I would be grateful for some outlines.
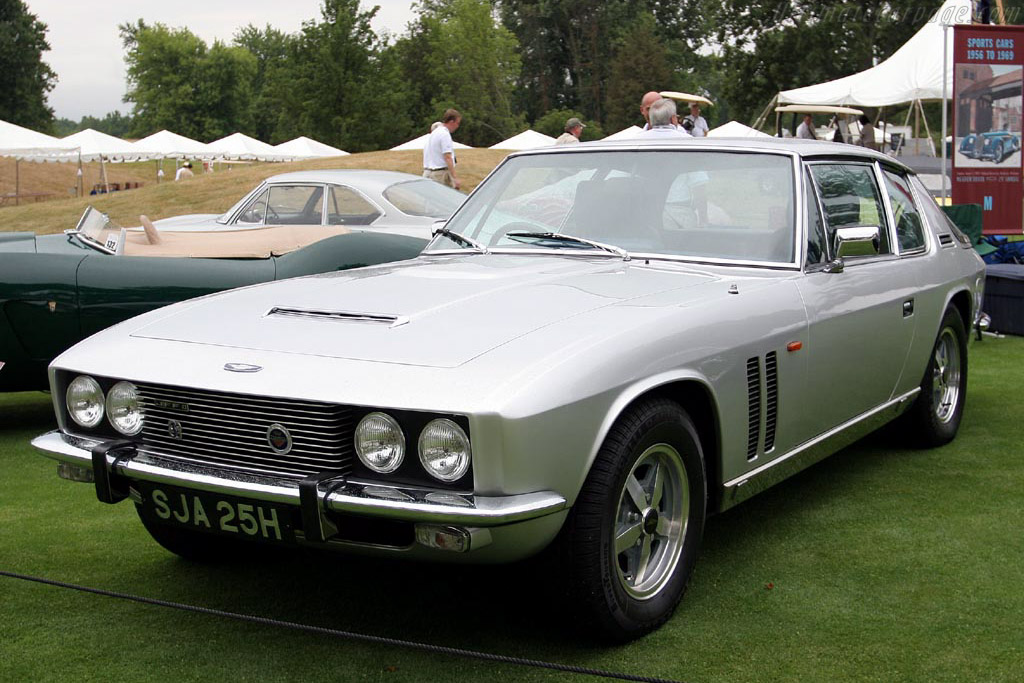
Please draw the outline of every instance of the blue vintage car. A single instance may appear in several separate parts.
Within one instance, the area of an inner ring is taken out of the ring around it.
[[[983,142],[982,148],[977,158],[985,160],[991,160],[996,163],[1000,163],[1014,152],[1020,150],[1020,140],[1019,136],[1004,130],[999,131],[994,131],[982,134]]]
[[[969,158],[977,158],[979,150],[978,147],[978,136],[972,133],[963,138],[959,146],[959,152],[963,155]]]

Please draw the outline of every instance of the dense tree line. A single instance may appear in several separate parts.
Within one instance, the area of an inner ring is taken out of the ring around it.
[[[421,0],[415,18],[400,36],[378,36],[370,26],[377,10],[354,0],[323,0],[319,17],[306,21],[295,34],[249,24],[239,29],[231,42],[207,44],[188,30],[139,21],[120,26],[127,68],[129,113],[89,119],[89,125],[118,135],[140,137],[165,128],[205,141],[239,130],[274,144],[302,134],[351,151],[386,148],[420,134],[450,105],[460,109],[466,118],[456,138],[474,146],[490,145],[529,126],[556,136],[569,115],[585,120],[584,140],[640,122],[637,102],[650,89],[680,90],[709,96],[716,104],[705,114],[712,125],[734,119],[750,123],[778,91],[844,76],[885,59],[928,20],[940,3],[915,0],[760,0]],[[0,118],[48,130],[53,121],[44,99],[55,77],[38,56],[47,50],[44,28],[19,0],[0,0],[0,79]],[[1024,23],[1024,0],[1004,0],[1008,20]]]

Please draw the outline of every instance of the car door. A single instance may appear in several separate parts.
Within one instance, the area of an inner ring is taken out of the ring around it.
[[[898,385],[915,332],[914,302],[919,283],[916,270],[903,264],[897,253],[888,205],[889,201],[882,189],[880,169],[873,162],[851,161],[822,161],[808,165],[823,220],[830,257],[835,244],[835,233],[840,227],[875,226],[879,228],[878,254],[845,258],[842,269],[833,261],[809,265],[799,287],[808,315],[808,383],[806,424],[812,434],[820,434],[889,401]]]

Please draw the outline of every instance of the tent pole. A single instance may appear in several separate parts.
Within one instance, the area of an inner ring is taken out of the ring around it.
[[[947,193],[947,148],[946,144],[947,124],[947,79],[948,65],[947,60],[948,54],[947,33],[949,26],[942,23],[943,39],[943,58],[942,113],[942,131],[940,137],[940,143],[942,150],[941,158],[942,160],[942,175],[941,196],[944,203],[949,196]]]
[[[20,158],[16,158],[16,176],[15,199],[15,206],[19,205],[20,201]]]
[[[923,105],[921,101],[922,100],[918,100],[918,109],[926,131],[926,138],[931,144],[930,130],[925,113],[923,110]],[[932,147],[932,151],[934,152],[934,147]]]

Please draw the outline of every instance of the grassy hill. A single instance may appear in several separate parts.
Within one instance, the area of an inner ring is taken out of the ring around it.
[[[108,182],[143,184],[140,188],[101,195],[73,197],[77,164],[39,164],[22,162],[17,169],[21,192],[46,192],[58,197],[41,201],[23,200],[19,206],[7,204],[0,206],[0,231],[29,231],[41,234],[58,233],[75,225],[86,206],[91,205],[108,214],[114,222],[124,226],[139,225],[138,215],[145,214],[154,220],[189,213],[219,213],[225,211],[266,177],[291,171],[337,168],[360,168],[402,171],[419,175],[422,171],[422,153],[418,151],[381,151],[323,159],[284,163],[218,164],[214,172],[176,183],[170,180],[174,174],[174,160],[164,160],[164,169],[168,179],[161,183],[156,183],[158,162],[107,164]],[[506,150],[471,149],[458,151],[458,169],[463,192],[471,191],[507,154]],[[13,192],[15,183],[15,161],[3,157],[0,161],[0,193]],[[99,163],[83,164],[83,176],[86,193],[99,181]]]

